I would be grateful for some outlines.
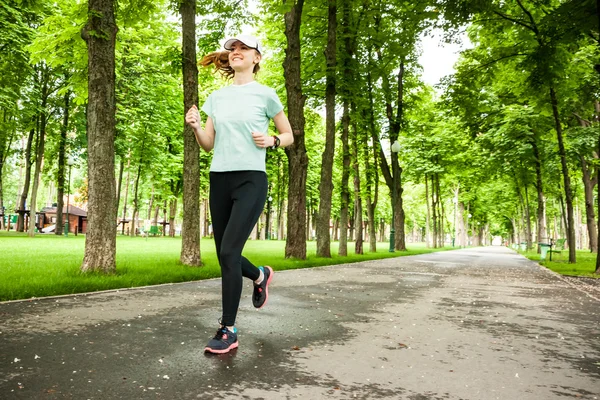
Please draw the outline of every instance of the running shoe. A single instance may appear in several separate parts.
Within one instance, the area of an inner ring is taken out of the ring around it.
[[[238,347],[238,343],[236,330],[234,327],[234,332],[230,331],[223,325],[216,333],[213,339],[211,339],[205,348],[205,352],[208,352],[216,354],[221,354],[229,352],[229,351]]]
[[[268,286],[272,279],[273,275],[273,271],[271,267],[266,266],[264,267],[259,267],[263,272],[264,276],[263,281],[259,284],[254,284],[254,289],[252,298],[253,304],[255,308],[262,308],[266,304],[268,297]]]

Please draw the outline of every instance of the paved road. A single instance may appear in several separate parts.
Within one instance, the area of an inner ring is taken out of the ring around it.
[[[328,267],[275,273],[268,305],[257,311],[251,306],[251,285],[245,285],[238,321],[240,348],[228,355],[208,356],[201,351],[216,329],[220,300],[220,280],[214,280],[96,294],[0,304],[0,399],[289,399],[500,399],[600,399],[600,294],[592,288],[586,292],[506,248],[486,247]]]

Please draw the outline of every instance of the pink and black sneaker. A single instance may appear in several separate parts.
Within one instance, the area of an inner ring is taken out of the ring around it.
[[[272,280],[273,274],[273,270],[269,265],[264,267],[259,267],[263,272],[264,276],[263,280],[260,285],[254,284],[254,289],[252,298],[253,304],[255,308],[262,308],[266,304],[268,297],[268,286]]]
[[[229,352],[229,351],[238,347],[237,333],[235,327],[233,332],[229,330],[223,325],[217,332],[214,338],[210,340],[206,347],[205,347],[204,351],[216,354],[221,354]]]

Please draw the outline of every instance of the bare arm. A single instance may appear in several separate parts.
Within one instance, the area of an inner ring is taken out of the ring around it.
[[[185,118],[185,122],[192,128],[198,143],[206,152],[210,152],[214,146],[214,142],[215,134],[214,127],[212,119],[208,117],[203,130],[201,127],[201,120],[199,112],[196,106],[194,104],[188,111]]]
[[[285,147],[294,143],[294,139],[291,126],[287,117],[283,111],[280,111],[273,119],[274,123],[277,130],[279,134],[277,136],[280,141],[279,147]],[[264,148],[273,146],[275,143],[275,138],[272,136],[268,136],[263,133],[259,132],[252,132],[253,138],[256,145],[258,147]]]

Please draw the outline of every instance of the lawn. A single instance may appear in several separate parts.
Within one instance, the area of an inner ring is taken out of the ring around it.
[[[204,266],[200,268],[189,267],[180,264],[181,238],[153,237],[148,238],[117,236],[117,271],[115,275],[83,274],[78,271],[84,254],[85,236],[75,236],[37,235],[31,239],[25,234],[0,232],[0,301],[68,294],[198,280],[219,277],[220,272],[212,239],[203,239],[201,243],[201,254]],[[409,251],[389,253],[387,243],[378,243],[376,253],[368,252],[368,243],[364,244],[365,255],[354,255],[354,242],[348,245],[350,255],[346,257],[337,257],[338,242],[332,243],[332,259],[316,257],[316,242],[307,242],[307,260],[284,259],[285,241],[264,241],[249,240],[243,254],[251,260],[272,266],[276,270],[304,268],[434,252],[443,249],[427,249],[424,244],[409,244]]]
[[[542,261],[540,259],[540,255],[534,250],[524,252],[519,250],[519,252],[528,258],[553,271],[563,275],[572,276],[580,276],[596,278],[600,278],[600,275],[594,273],[596,266],[596,253],[592,253],[587,250],[582,250],[576,251],[576,263],[570,264],[568,261],[569,256],[568,249],[563,251],[559,254],[552,254],[552,261],[549,261],[549,257]]]

